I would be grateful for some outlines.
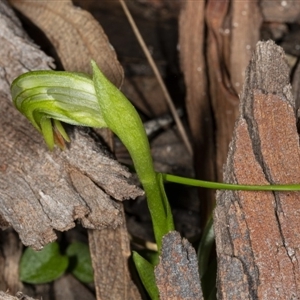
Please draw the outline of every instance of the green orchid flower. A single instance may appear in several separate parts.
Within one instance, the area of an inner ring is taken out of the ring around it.
[[[59,71],[33,71],[22,75],[13,81],[11,87],[11,91],[13,102],[16,107],[33,125],[43,135],[49,149],[53,149],[55,143],[62,148],[64,148],[64,140],[70,141],[61,123],[62,122],[74,125],[88,126],[93,127],[107,127],[100,110],[93,82],[91,78],[84,74]]]

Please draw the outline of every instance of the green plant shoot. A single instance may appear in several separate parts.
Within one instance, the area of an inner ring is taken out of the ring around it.
[[[165,199],[154,168],[148,140],[143,124],[136,110],[126,97],[104,76],[97,66],[92,60],[93,78],[96,94],[99,101],[99,107],[105,122],[108,126],[121,140],[129,152],[133,161],[136,172],[146,193],[147,201],[153,224],[155,238],[159,249],[161,248],[161,242],[164,235],[174,229],[172,214],[168,214],[169,208],[169,203],[164,201]]]

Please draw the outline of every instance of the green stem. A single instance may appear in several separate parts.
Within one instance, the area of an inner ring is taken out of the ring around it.
[[[182,177],[169,174],[162,174],[163,180],[167,182],[171,182],[181,184],[199,187],[214,189],[233,190],[256,191],[300,191],[300,184],[278,185],[242,185],[236,184],[220,183],[200,180],[187,178]]]
[[[154,169],[149,143],[143,124],[133,105],[128,100],[102,73],[97,66],[92,60],[93,75],[93,79],[96,93],[103,118],[110,129],[118,136],[129,152],[132,159],[137,174],[140,180],[145,192],[150,213],[152,219],[155,238],[159,249],[161,248],[162,239],[165,234],[174,229],[173,220],[171,222],[167,209],[163,192],[160,185],[159,179]]]

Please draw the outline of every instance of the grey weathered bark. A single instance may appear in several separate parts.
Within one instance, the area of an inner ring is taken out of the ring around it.
[[[299,265],[300,221],[300,211],[299,192],[267,192],[223,191],[218,193],[217,204],[214,217],[218,262],[218,299],[299,299],[300,273]],[[283,50],[270,41],[258,43],[246,73],[246,80],[241,98],[240,117],[235,126],[234,138],[231,143],[224,177],[224,181],[245,184],[265,184],[274,183],[278,184],[299,183],[300,179],[299,171],[300,161],[299,137],[297,132],[295,106],[289,82],[289,68],[285,60]]]
[[[32,298],[28,296],[27,296],[20,292],[17,293],[16,296],[11,295],[7,293],[5,293],[1,291],[0,292],[0,300],[36,300]]]
[[[123,208],[119,200],[133,198],[144,193],[141,190],[129,182],[130,173],[117,163],[95,136],[88,131],[75,129],[71,134],[72,142],[66,151],[62,152],[56,149],[52,153],[48,151],[41,137],[23,116],[15,110],[11,102],[9,87],[13,79],[28,70],[47,69],[53,65],[52,60],[33,44],[23,30],[18,20],[5,1],[0,1],[0,10],[0,122],[0,224],[2,229],[12,226],[18,233],[23,243],[37,249],[57,238],[54,230],[64,231],[75,226],[75,221],[79,219],[84,227],[95,229],[105,229],[102,238],[106,238],[109,245],[109,239],[119,236],[116,248],[129,249],[129,243],[123,213]],[[138,299],[139,295],[130,278],[127,263],[128,251],[118,256],[124,267],[121,271],[118,264],[111,265],[111,269],[106,269],[106,277],[118,275],[121,279],[119,283],[125,289],[113,299],[126,299],[124,295],[132,293],[132,299]],[[18,280],[18,268],[16,268],[14,284],[4,278],[1,287],[6,290],[14,291],[20,287]],[[104,259],[107,248],[101,250],[100,243],[97,242],[98,252]],[[4,270],[4,261],[0,259],[1,266],[0,270]],[[103,287],[111,292],[112,286]],[[6,247],[5,241],[1,240],[2,247]],[[96,286],[103,284],[95,281]],[[77,43],[85,42],[77,39]],[[21,253],[20,247],[17,260]]]
[[[172,231],[163,237],[162,249],[159,263],[155,268],[156,283],[159,291],[160,300],[177,299],[193,300],[196,299],[203,299],[198,268],[198,262],[196,253],[194,248],[186,239],[182,238],[178,232]]]

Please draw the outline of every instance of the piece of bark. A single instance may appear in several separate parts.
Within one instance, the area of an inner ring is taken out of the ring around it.
[[[182,5],[179,22],[179,34],[180,56],[181,68],[184,75],[186,90],[186,108],[192,137],[195,156],[194,157],[194,165],[196,172],[196,176],[204,180],[209,180],[213,181],[215,179],[214,164],[213,162],[215,157],[214,148],[214,138],[212,112],[208,94],[207,79],[207,68],[205,60],[205,36],[204,32],[205,24],[205,1],[184,1]],[[213,209],[215,201],[214,198],[214,191],[207,189],[200,189],[198,198],[207,200],[201,202],[197,201],[198,206],[196,210],[201,210],[204,216]],[[205,217],[200,219],[205,223]]]
[[[261,2],[260,0],[260,5],[262,13],[266,22],[292,23],[297,22],[299,23],[300,19],[299,17],[300,15],[300,2],[297,0],[274,0],[270,1],[266,0],[262,0]]]
[[[105,229],[100,231],[90,230],[89,233],[89,243],[93,265],[95,282],[97,282],[96,289],[97,299],[132,300],[142,299],[137,288],[131,280],[128,268],[128,259],[132,253],[129,244],[129,240],[125,225],[120,229],[115,231]],[[106,270],[113,270],[114,272],[110,271],[110,275]],[[125,224],[125,216],[123,214],[124,220],[124,224]]]
[[[214,218],[218,261],[218,299],[298,299],[300,282],[299,255],[300,229],[300,213],[299,192],[275,192],[220,191],[218,195]],[[289,68],[284,58],[283,49],[270,42],[259,42],[247,70],[246,80],[241,98],[240,117],[235,127],[234,137],[231,144],[223,181],[242,184],[265,184],[274,183],[278,184],[299,183],[300,154],[299,141],[296,124],[295,104],[289,83]]]
[[[26,34],[22,29],[19,21],[13,12],[8,6],[6,1],[0,1],[0,90],[1,107],[4,98],[6,104],[10,98],[10,91],[9,89],[10,83],[14,78],[15,74],[19,74],[27,71],[28,69],[43,68],[47,69],[53,62],[51,58],[46,56],[36,46],[31,43]],[[1,249],[0,254],[0,290],[9,291],[14,294],[23,288],[22,284],[19,280],[19,262],[23,248],[21,243],[15,232],[8,228],[6,231],[0,233],[0,245]],[[0,149],[0,173],[4,172],[7,167],[6,161],[4,164],[4,154]],[[0,228],[7,228],[9,224],[0,213]],[[24,60],[21,65],[19,61],[10,60],[10,58],[18,55],[22,56]],[[2,187],[7,185],[6,178],[1,176],[0,183],[0,189],[2,192]],[[0,298],[7,299],[7,297],[13,297],[6,294],[2,293]],[[0,139],[1,145],[6,137],[1,135]],[[0,122],[6,117],[1,115]],[[4,123],[5,127],[9,124]],[[1,131],[4,129],[1,125]],[[30,56],[26,54],[31,53]]]
[[[155,268],[155,274],[156,282],[159,292],[160,300],[176,299],[178,300],[183,299],[188,300],[203,299],[198,268],[198,262],[195,250],[192,246],[186,239],[182,239],[179,233],[175,231],[166,234],[163,238],[162,247],[159,264]]]
[[[17,296],[13,296],[7,293],[0,291],[0,300],[38,300],[36,299],[35,299],[23,294],[22,292],[19,292],[15,295]]]
[[[94,229],[98,229],[103,228],[110,227],[114,229],[118,227],[122,223],[121,214],[121,208],[119,203],[112,202],[108,194],[107,194],[101,189],[96,185],[93,182],[88,176],[84,175],[78,170],[74,169],[75,170],[70,170],[69,174],[73,185],[77,191],[85,201],[90,209],[89,214],[85,218],[81,219],[81,223],[84,227]],[[103,217],[99,218],[100,214]]]
[[[95,60],[99,67],[106,76],[112,82],[118,87],[122,86],[123,78],[123,70],[119,62],[116,57],[116,54],[109,42],[101,26],[93,17],[90,13],[72,5],[72,0],[57,1],[53,0],[47,1],[10,0],[10,3],[43,31],[55,48],[65,70],[72,71],[91,73],[91,67],[89,63],[91,59]]]

